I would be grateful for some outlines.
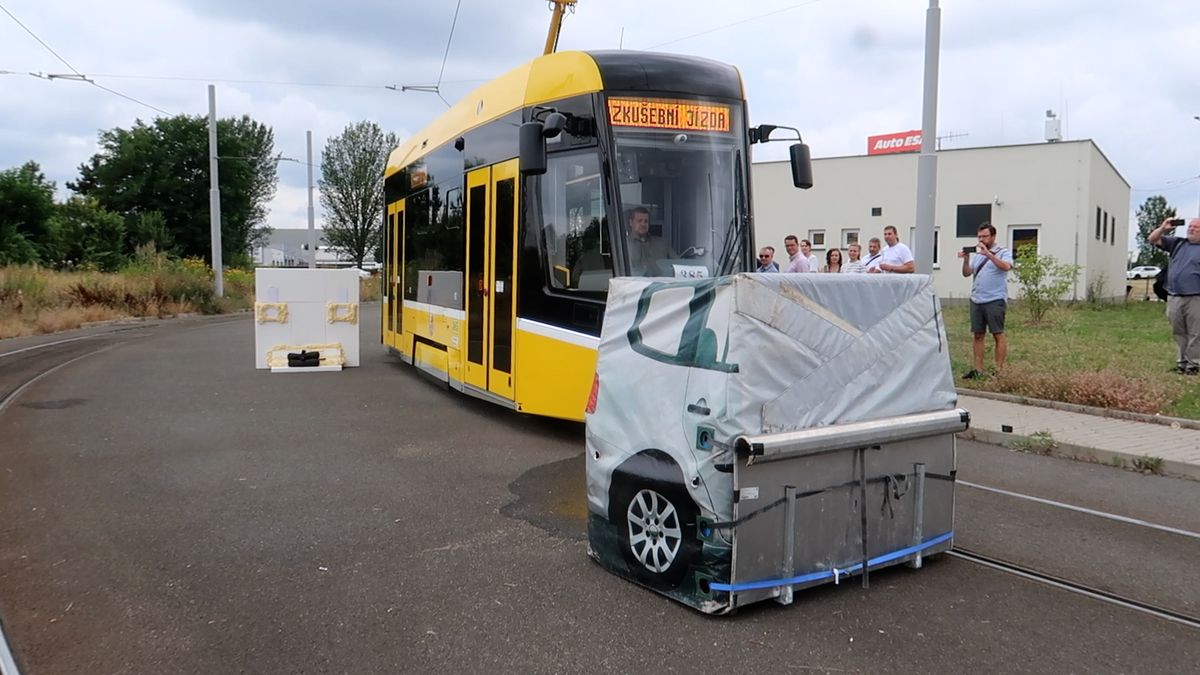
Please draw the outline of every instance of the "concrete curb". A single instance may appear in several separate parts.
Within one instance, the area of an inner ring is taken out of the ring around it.
[[[1055,440],[1054,446],[1047,454],[1051,456],[1136,471],[1133,463],[1135,459],[1144,459],[1152,455],[1116,451],[1082,446]],[[1007,448],[1016,451],[1016,445],[1022,442],[1037,442],[1031,436],[984,429],[971,428],[956,435],[960,438]],[[1187,464],[1172,460],[1162,459],[1161,474],[1200,481],[1200,466]]]
[[[1147,414],[1032,398],[1022,396],[985,391],[960,388],[956,389],[959,395],[993,400],[1015,404],[1048,408],[1068,412],[1086,414],[1116,419],[1155,424],[1177,428],[1185,428],[1200,430],[1200,420]]]

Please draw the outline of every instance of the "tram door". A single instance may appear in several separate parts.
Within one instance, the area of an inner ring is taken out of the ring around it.
[[[387,296],[387,303],[384,315],[383,328],[383,344],[401,351],[402,321],[403,266],[404,200],[400,200],[387,206],[388,245],[385,251],[387,274],[382,291]]]
[[[464,374],[464,383],[511,400],[514,394],[513,373],[513,340],[515,332],[515,286],[517,202],[517,159],[468,172],[467,177],[467,227],[466,352]]]

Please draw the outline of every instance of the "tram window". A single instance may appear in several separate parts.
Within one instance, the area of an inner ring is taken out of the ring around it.
[[[726,139],[678,134],[671,136],[638,131],[627,131],[618,135],[615,163],[624,218],[631,221],[635,212],[644,211],[649,214],[649,230],[643,235],[630,235],[627,244],[628,273],[635,276],[706,277],[717,273],[716,266],[729,255],[739,225],[734,196],[739,184],[733,169],[738,163],[735,146]],[[627,222],[621,231],[632,231]],[[634,246],[634,238],[644,244]]]
[[[465,254],[461,188],[452,188],[443,194],[441,186],[435,186],[409,196],[406,225],[405,272],[404,299],[457,309],[463,308],[462,284]]]
[[[553,289],[605,292],[613,269],[602,180],[597,155],[590,153],[555,153],[550,156],[546,175],[541,178],[542,204],[542,245],[547,260],[548,284]]]

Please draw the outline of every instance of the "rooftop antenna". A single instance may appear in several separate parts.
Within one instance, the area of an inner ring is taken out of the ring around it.
[[[942,150],[942,140],[950,140],[967,137],[970,133],[956,133],[952,132],[943,135],[939,135],[935,138],[937,146],[937,150]]]
[[[1045,113],[1046,117],[1045,122],[1045,138],[1046,142],[1052,143],[1061,141],[1063,137],[1061,121],[1057,117],[1053,110],[1047,109]]]

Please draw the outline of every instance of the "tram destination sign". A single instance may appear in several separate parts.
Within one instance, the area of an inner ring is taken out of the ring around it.
[[[609,98],[608,103],[609,122],[614,126],[618,126],[695,131],[729,132],[731,115],[729,106],[709,103],[633,98]]]

